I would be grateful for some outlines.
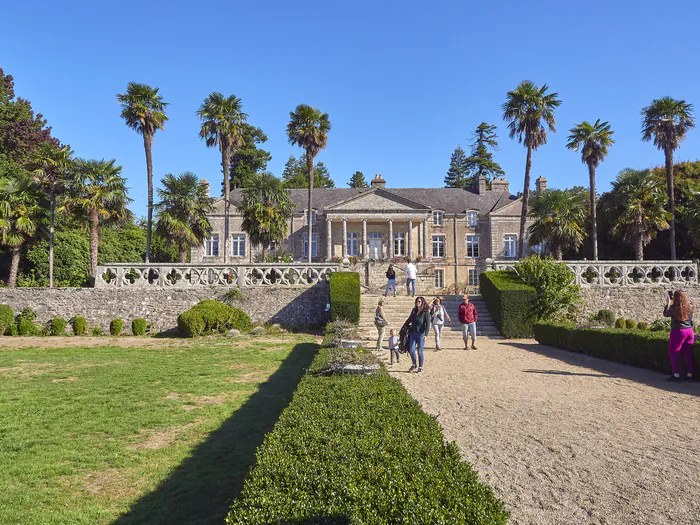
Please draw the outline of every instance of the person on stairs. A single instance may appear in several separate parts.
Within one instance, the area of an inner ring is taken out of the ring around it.
[[[423,374],[424,355],[423,351],[426,337],[430,329],[430,317],[428,305],[423,297],[420,296],[415,299],[415,305],[407,321],[409,325],[409,343],[410,341],[409,351],[412,361],[412,365],[408,371],[411,372],[415,371],[420,374]],[[416,350],[418,354],[418,367],[416,367]]]
[[[442,304],[441,296],[436,296],[431,304],[430,309],[431,321],[435,337],[436,352],[437,351],[441,350],[441,339],[443,327],[446,319],[448,323],[452,322],[446,310]]]
[[[476,340],[476,325],[478,318],[478,313],[473,303],[470,303],[469,298],[466,294],[462,296],[463,302],[460,304],[458,312],[458,319],[462,326],[462,334],[465,347],[465,350],[469,350],[468,341],[470,335],[472,339],[472,349],[476,350],[475,342]]]
[[[390,264],[386,274],[387,279],[387,283],[384,294],[385,298],[387,296],[390,289],[393,289],[393,294],[395,298],[397,294],[396,287],[396,276],[393,264]]]
[[[376,351],[382,351],[382,346],[383,338],[386,327],[388,324],[383,309],[384,302],[381,298],[378,302],[378,305],[375,311],[375,326],[378,332],[378,337],[376,347]]]

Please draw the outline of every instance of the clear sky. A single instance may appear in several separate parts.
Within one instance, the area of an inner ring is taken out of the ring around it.
[[[15,77],[16,91],[48,119],[56,137],[72,146],[78,157],[116,159],[128,180],[135,213],[145,215],[146,191],[143,140],[123,123],[115,94],[124,92],[130,80],[158,87],[169,105],[165,130],[156,134],[153,157],[155,181],[167,173],[193,172],[220,188],[220,153],[199,140],[196,109],[212,90],[240,97],[251,124],[261,127],[270,138],[264,146],[274,157],[267,168],[279,177],[289,155],[302,153],[287,142],[285,130],[290,111],[303,102],[328,112],[332,125],[327,147],[317,158],[325,163],[338,187],[346,187],[351,174],[360,169],[368,179],[382,172],[389,187],[441,187],[455,146],[467,147],[474,129],[482,120],[498,126],[500,146],[494,157],[505,169],[513,194],[522,188],[526,150],[507,135],[501,109],[506,93],[525,79],[548,84],[564,101],[557,111],[557,133],[534,155],[532,179],[544,174],[552,188],[587,184],[587,171],[578,154],[565,149],[567,131],[578,122],[600,118],[611,123],[617,143],[598,171],[598,189],[605,192],[618,172],[625,167],[644,168],[663,163],[663,154],[640,139],[640,110],[655,98],[670,96],[700,105],[700,46],[697,29],[700,18],[700,1],[686,0],[670,2],[595,0],[582,2],[497,0],[488,2],[446,1],[207,1],[39,2],[28,0],[3,5],[0,66]],[[700,130],[694,129],[676,153],[676,159],[694,160],[700,157]]]

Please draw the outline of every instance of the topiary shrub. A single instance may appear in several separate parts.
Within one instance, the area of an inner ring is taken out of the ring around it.
[[[205,333],[215,331],[234,329],[247,332],[251,330],[252,326],[252,322],[248,314],[237,308],[232,307],[215,300],[206,300],[199,303],[180,315],[178,318],[178,329],[181,335],[187,337],[191,337]]]
[[[26,320],[32,322],[34,322],[37,317],[36,311],[29,307],[25,307],[18,315],[16,320],[18,324],[22,320]]]
[[[18,336],[18,325],[14,322],[8,326],[5,331],[4,335],[9,336]]]
[[[360,315],[360,280],[358,272],[334,272],[330,278],[330,320],[335,321],[340,319],[344,319],[354,323],[359,323]]]
[[[649,328],[649,323],[648,323],[644,321],[639,321],[641,322],[637,323],[637,329],[640,330],[648,330]]]
[[[148,327],[146,319],[141,318],[137,318],[132,321],[132,334],[135,336],[141,336],[145,335]]]
[[[119,336],[121,333],[123,329],[123,322],[121,319],[117,318],[118,319],[113,319],[110,323],[109,329],[112,336]]]
[[[481,294],[485,301],[490,313],[502,336],[513,338],[519,338],[532,337],[532,322],[529,315],[531,303],[535,297],[535,289],[521,281],[514,271],[489,271],[481,274],[480,279]]]
[[[613,311],[606,309],[600,309],[591,319],[594,321],[596,321],[606,326],[612,327],[615,323],[615,315]]]
[[[41,327],[34,324],[34,322],[26,318],[20,318],[17,327],[18,331],[18,335],[23,336],[35,336],[42,335],[43,331]]]
[[[81,336],[85,335],[87,327],[87,320],[83,317],[76,317],[73,319],[72,326],[74,335]]]
[[[0,335],[10,335],[9,333],[12,325],[15,325],[15,316],[14,312],[10,306],[6,305],[0,305]]]
[[[615,322],[615,328],[625,328],[625,319],[621,318],[617,318]]]
[[[60,336],[65,335],[65,330],[68,323],[65,319],[56,317],[51,320],[49,332],[51,336]]]
[[[104,333],[101,327],[100,326],[96,326],[91,329],[91,335],[97,337],[102,336]]]
[[[635,329],[637,326],[637,324],[635,320],[631,319],[626,319],[625,322],[625,328],[630,329]]]
[[[670,332],[671,328],[671,318],[661,318],[663,319],[658,319],[652,322],[650,326],[650,331]]]

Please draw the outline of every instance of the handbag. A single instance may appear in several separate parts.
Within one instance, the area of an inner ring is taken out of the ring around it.
[[[380,316],[379,313],[376,313],[375,316],[375,325],[378,326],[386,326],[387,324],[383,317]]]

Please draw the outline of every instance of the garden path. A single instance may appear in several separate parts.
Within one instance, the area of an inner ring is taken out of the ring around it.
[[[448,441],[456,441],[462,456],[478,470],[481,479],[492,486],[511,511],[511,524],[675,524],[688,525],[700,523],[700,383],[667,384],[663,375],[537,344],[530,340],[509,341],[481,338],[476,351],[452,350],[426,351],[425,374],[406,374],[411,358],[402,356],[400,365],[389,368],[427,412],[436,416]]]

